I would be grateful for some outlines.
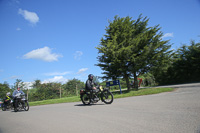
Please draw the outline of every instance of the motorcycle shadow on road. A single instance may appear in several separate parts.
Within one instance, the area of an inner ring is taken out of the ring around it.
[[[27,112],[23,110],[19,110],[16,112],[13,110],[10,111],[13,113],[18,113]]]
[[[86,106],[84,107],[89,106],[94,106],[107,105],[105,104],[101,103],[103,104],[88,104],[90,105],[79,104],[73,105],[76,106],[83,107]]]

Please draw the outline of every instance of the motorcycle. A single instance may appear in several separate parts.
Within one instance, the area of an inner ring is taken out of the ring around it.
[[[13,106],[13,100],[11,99],[9,103],[8,103],[6,107],[5,103],[2,103],[1,105],[2,111],[6,111],[7,109],[11,109],[11,111],[14,107]]]
[[[15,96],[15,102],[17,102],[17,106],[18,107],[14,108],[15,113],[16,112],[20,110],[23,110],[28,111],[29,109],[29,105],[28,101],[25,96],[25,94],[17,93]]]
[[[81,89],[80,92],[80,96],[81,100],[84,105],[88,105],[92,103],[97,103],[101,98],[101,101],[105,103],[106,104],[110,104],[112,103],[114,98],[113,99],[113,94],[110,92],[108,88],[103,88],[98,86],[96,87],[97,89],[91,91],[89,90]],[[93,93],[92,98],[90,98],[90,93]]]

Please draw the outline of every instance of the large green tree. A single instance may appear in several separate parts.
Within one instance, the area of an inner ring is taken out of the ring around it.
[[[200,80],[200,43],[196,43],[193,41],[191,41],[191,45],[183,45],[178,49],[176,50],[174,55],[172,64],[171,64],[166,73],[167,76],[163,79],[162,80],[162,84],[163,82],[166,84],[184,83],[193,82],[199,82]]]
[[[142,74],[149,71],[157,62],[155,62],[162,59],[165,55],[170,53],[169,48],[171,47],[168,42],[168,40],[164,41],[162,38],[163,34],[160,30],[161,28],[157,25],[152,27],[148,27],[149,18],[145,17],[143,18],[141,14],[137,20],[133,20],[129,16],[122,18],[115,16],[113,21],[110,21],[108,27],[106,27],[106,34],[101,40],[100,44],[97,48],[99,52],[98,58],[99,63],[96,65],[102,68],[104,76],[101,78],[108,79],[116,79],[122,76],[126,81],[127,87],[129,91],[130,85],[129,81],[130,77],[133,77],[136,84],[138,75]],[[135,88],[138,88],[137,83]]]

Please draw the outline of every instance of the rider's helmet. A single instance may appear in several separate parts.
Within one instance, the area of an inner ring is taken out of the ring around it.
[[[12,94],[9,92],[5,94],[8,96],[10,96]]]
[[[92,80],[94,76],[93,74],[89,74],[88,77],[88,79]]]

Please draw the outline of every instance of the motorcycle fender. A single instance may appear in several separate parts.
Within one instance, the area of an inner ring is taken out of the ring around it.
[[[84,91],[84,93],[83,91],[80,95],[80,99],[84,94],[86,94],[88,93]]]

